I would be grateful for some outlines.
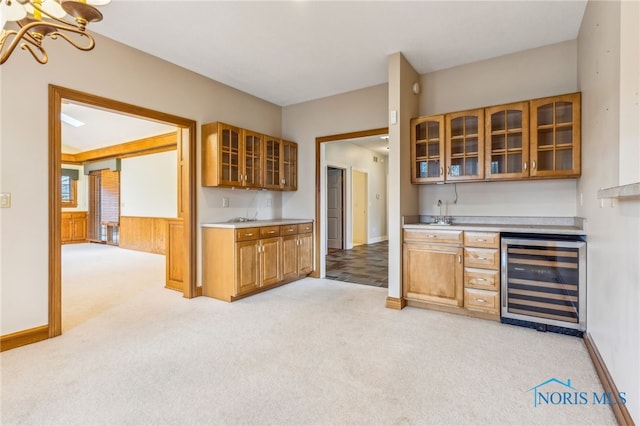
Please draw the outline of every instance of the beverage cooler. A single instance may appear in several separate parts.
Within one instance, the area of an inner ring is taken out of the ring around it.
[[[550,331],[581,336],[586,328],[586,243],[582,236],[547,236],[543,235],[525,236],[514,234],[503,234],[501,241],[501,322],[536,328],[541,331]]]

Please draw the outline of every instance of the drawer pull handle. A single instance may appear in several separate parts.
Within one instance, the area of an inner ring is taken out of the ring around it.
[[[476,301],[480,303],[486,303],[486,300],[485,299],[477,298]]]
[[[275,233],[275,231],[271,230],[273,231],[270,231],[267,233],[271,234]]]
[[[479,238],[478,237],[477,242],[484,242],[487,240]]]
[[[477,260],[487,260],[487,258],[482,257],[478,257]]]
[[[430,239],[437,238],[437,236],[435,235],[427,235],[427,238],[432,238]]]
[[[458,255],[458,263],[462,263],[462,256],[460,255]]]
[[[483,282],[488,281],[486,279],[482,278],[476,278],[476,281],[481,282]]]
[[[245,236],[253,236],[253,233],[246,233]]]

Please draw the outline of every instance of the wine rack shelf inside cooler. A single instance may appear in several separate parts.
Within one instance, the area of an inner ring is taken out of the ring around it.
[[[583,330],[585,329],[584,295],[585,259],[585,243],[581,241],[567,241],[502,238],[502,255],[503,291],[502,316],[506,317]]]

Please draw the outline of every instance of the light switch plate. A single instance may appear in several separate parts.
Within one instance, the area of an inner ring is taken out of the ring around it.
[[[11,206],[11,193],[0,193],[0,208],[10,208]]]

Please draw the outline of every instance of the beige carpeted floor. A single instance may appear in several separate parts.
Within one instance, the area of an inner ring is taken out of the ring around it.
[[[230,304],[203,297],[190,300],[163,288],[164,257],[103,246],[64,246],[63,311],[64,334],[57,338],[1,353],[1,424],[136,424],[253,424],[257,425],[344,424],[388,425],[430,424],[616,424],[609,407],[591,404],[533,406],[533,393],[526,390],[554,377],[586,392],[603,392],[581,339],[411,307],[400,311],[384,309],[386,289],[309,278]]]

